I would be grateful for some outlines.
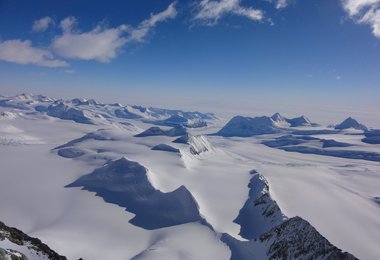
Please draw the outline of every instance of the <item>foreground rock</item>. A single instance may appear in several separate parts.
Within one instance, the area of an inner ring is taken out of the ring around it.
[[[221,241],[228,245],[231,251],[231,260],[272,259],[358,259],[350,254],[341,250],[333,245],[314,228],[309,222],[299,217],[294,217],[289,219],[284,215],[276,202],[272,198],[269,192],[269,186],[266,178],[254,170],[251,171],[252,177],[249,184],[249,197],[240,212],[235,222],[241,226],[240,235],[249,241],[241,241],[227,234],[221,235]]]
[[[266,233],[260,236],[259,240],[263,243],[267,243],[270,245],[268,249],[267,254],[269,259],[346,259],[358,259],[350,254],[341,250],[334,246],[325,238],[307,221],[299,217],[293,217]]]
[[[4,223],[0,222],[0,259],[23,260],[33,260],[41,259],[62,260],[66,260],[67,258],[60,255],[51,249],[46,244],[42,243],[39,239],[31,237],[27,235],[18,229],[6,226]]]

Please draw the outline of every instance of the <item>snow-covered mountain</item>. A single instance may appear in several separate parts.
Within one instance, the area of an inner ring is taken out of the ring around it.
[[[282,116],[282,115],[278,112],[271,116],[271,119],[280,127],[292,127],[309,126],[313,126],[316,124],[311,123],[311,121],[306,117],[302,115],[302,116],[294,118],[289,118],[291,119]]]
[[[289,123],[291,127],[307,126],[311,126],[313,125],[310,121],[309,119],[304,116],[300,116],[300,117],[293,118],[291,119],[287,119],[287,120]]]
[[[335,129],[342,130],[347,129],[351,129],[349,128],[360,130],[367,131],[368,129],[365,125],[361,124],[356,120],[351,117],[346,118],[344,121],[339,124],[335,126]]]
[[[230,136],[237,136],[244,137],[256,135],[267,134],[271,134],[278,133],[280,130],[279,126],[269,117],[265,116],[252,118],[248,117],[236,116],[229,121],[217,134],[221,136],[229,137]]]
[[[287,118],[283,117],[281,114],[277,112],[278,113],[273,114],[271,117],[271,118],[278,126],[283,127],[289,127],[290,125],[290,123],[289,123]]]
[[[136,137],[140,137],[157,136],[167,136],[174,137],[183,135],[187,134],[187,132],[186,128],[182,125],[177,125],[172,128],[167,130],[164,130],[159,127],[151,127],[148,129],[136,135]]]
[[[202,153],[213,151],[214,149],[212,145],[207,139],[206,137],[201,135],[195,136],[194,136],[190,134],[187,134],[180,137],[173,141],[173,142],[177,143],[188,144],[189,146],[189,150],[192,155],[198,155]]]
[[[235,116],[216,134],[225,137],[237,136],[238,137],[246,137],[258,135],[279,133],[292,127],[296,127],[307,126],[311,127],[317,125],[312,123],[311,123],[309,119],[304,116],[299,117],[290,119],[283,117],[280,113],[276,113],[270,117],[266,116],[256,117],[253,118],[249,117]]]

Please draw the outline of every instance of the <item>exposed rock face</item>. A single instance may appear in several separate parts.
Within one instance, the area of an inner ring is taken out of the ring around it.
[[[249,239],[253,239],[257,237],[261,234],[282,223],[287,218],[282,213],[278,205],[270,196],[268,183],[264,176],[252,170],[251,174],[253,175],[248,186],[250,188],[249,193],[249,197],[243,207],[240,211],[238,217],[233,221],[241,226],[240,235],[244,238]]]
[[[66,260],[67,258],[60,255],[51,249],[45,244],[40,241],[39,239],[31,237],[27,235],[21,231],[15,228],[8,227],[4,223],[0,222],[0,259],[24,260],[28,259],[28,255],[33,256],[33,259],[41,259],[62,260]]]
[[[335,126],[335,129],[342,130],[351,128],[359,130],[367,131],[368,130],[366,126],[360,123],[354,119],[350,117],[349,117],[346,119],[341,123]]]
[[[231,251],[231,260],[273,259],[285,259],[289,260],[294,259],[303,259],[348,260],[353,260],[358,259],[350,253],[344,252],[333,245],[325,238],[307,221],[299,217],[293,217],[263,234],[259,238],[248,241],[240,241],[227,234],[221,235],[221,240],[228,245]]]
[[[249,188],[249,197],[235,221],[241,226],[241,230],[240,235],[250,241],[241,241],[227,234],[222,234],[221,241],[228,245],[231,251],[231,260],[273,259],[356,259],[354,256],[339,249],[333,245],[325,238],[308,222],[300,217],[286,218],[275,201],[270,196],[268,183],[265,178],[254,170],[250,173],[254,176],[250,179]]]
[[[325,238],[307,221],[299,217],[293,217],[266,233],[262,234],[259,238],[260,242],[270,244],[267,253],[269,259],[345,259],[358,259],[350,254],[341,250],[334,246]]]
[[[206,137],[202,135],[194,136],[190,134],[187,134],[180,137],[173,141],[175,143],[188,144],[189,146],[189,150],[192,155],[198,155],[205,152],[211,151],[214,149],[212,145],[207,139]]]
[[[147,229],[154,229],[187,223],[201,220],[197,204],[190,192],[183,186],[169,193],[164,193],[154,188],[149,181],[147,174],[147,169],[138,163],[129,160],[125,158],[113,161],[95,170],[90,174],[84,176],[66,187],[82,187],[86,190],[96,192],[96,195],[101,197],[107,202],[113,203],[126,208],[127,211],[137,214],[129,222],[135,225]]]

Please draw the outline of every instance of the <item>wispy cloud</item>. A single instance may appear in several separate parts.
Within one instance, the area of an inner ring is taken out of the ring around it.
[[[131,42],[143,42],[152,29],[159,23],[176,17],[177,13],[174,2],[165,10],[156,14],[152,14],[150,18],[143,21],[135,28],[124,24],[114,28],[108,28],[103,25],[99,25],[87,32],[81,32],[77,30],[74,30],[77,23],[76,17],[68,17],[60,22],[60,26],[62,30],[62,34],[58,36],[53,40],[52,45],[53,50],[60,56],[71,59],[94,60],[101,62],[108,62],[117,57],[121,51],[122,47]]]
[[[35,32],[42,32],[46,31],[49,27],[55,24],[54,20],[51,17],[47,16],[35,21],[34,22],[32,26],[32,31]]]
[[[262,20],[264,17],[263,10],[256,9],[249,7],[245,7],[241,6],[240,0],[201,0],[196,6],[196,12],[194,16],[194,20],[198,20],[203,22],[209,25],[213,25],[217,24],[220,19],[224,16],[230,14],[245,17],[251,20],[258,21]]]
[[[0,41],[0,60],[20,64],[32,64],[45,67],[64,67],[68,66],[67,62],[54,58],[53,54],[49,51],[39,48],[33,47],[31,41],[27,40],[22,40],[16,39],[14,40]]]
[[[289,3],[288,0],[277,0],[275,4],[275,6],[277,9],[281,9],[287,7]]]
[[[174,19],[177,15],[177,11],[175,7],[175,2],[170,5],[169,5],[167,9],[159,13],[155,14],[151,14],[150,18],[147,19],[141,22],[137,28],[129,28],[128,31],[130,35],[129,34],[128,40],[129,42],[133,41],[140,42],[144,41],[149,32],[159,23],[170,19]]]
[[[60,22],[60,27],[63,31],[64,32],[71,32],[71,31],[76,23],[77,23],[77,19],[75,17],[71,16],[68,17],[64,19]]]
[[[372,29],[372,33],[373,33],[375,37],[380,38],[380,0],[342,0],[342,4],[344,9],[348,14],[356,23],[361,24],[366,24],[370,25]]]

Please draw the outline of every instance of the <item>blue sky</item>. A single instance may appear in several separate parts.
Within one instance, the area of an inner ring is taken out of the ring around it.
[[[105,100],[124,101],[135,103],[171,103],[176,106],[182,103],[211,102],[219,103],[261,102],[269,104],[325,104],[346,106],[353,103],[358,107],[377,107],[380,90],[380,0],[237,0],[169,1],[165,0],[103,1],[0,0],[0,93],[5,94],[28,92],[59,96],[86,96]]]

